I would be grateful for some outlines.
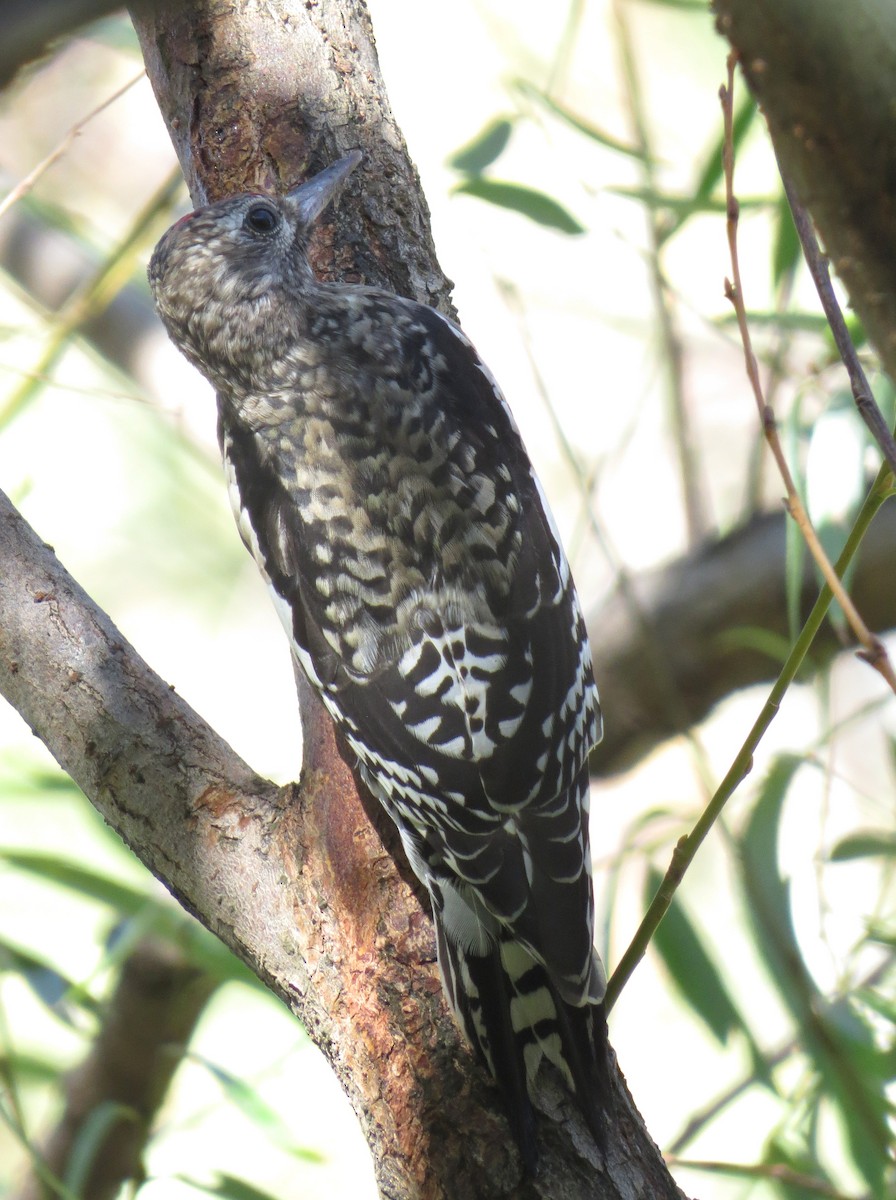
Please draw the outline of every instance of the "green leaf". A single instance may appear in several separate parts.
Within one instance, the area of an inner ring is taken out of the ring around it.
[[[690,1008],[706,1025],[717,1040],[724,1045],[731,1031],[743,1028],[743,1021],[724,984],[722,978],[678,898],[671,905],[653,937],[653,943],[676,986]],[[647,873],[645,899],[648,904],[660,887],[664,876],[652,866]]]
[[[896,949],[896,928],[877,921],[872,921],[868,923],[867,936],[869,940]]]
[[[896,998],[883,994],[883,992],[869,987],[860,989],[857,994],[857,999],[893,1025],[896,1026]],[[895,1051],[891,1049],[890,1055]]]
[[[555,200],[543,193],[523,185],[482,178],[471,178],[456,186],[452,193],[471,195],[496,206],[517,212],[544,226],[572,235],[584,233],[585,229],[568,211]]]
[[[185,1176],[175,1176],[182,1182],[209,1195],[218,1196],[228,1200],[273,1200],[270,1194],[265,1192],[242,1180],[228,1174],[218,1174],[215,1184],[204,1184]]]
[[[777,850],[781,817],[786,795],[803,761],[787,754],[777,759],[768,773],[741,840],[742,880],[755,939],[773,982],[796,1023],[805,1050],[844,1124],[853,1160],[875,1195],[880,1194],[889,1158],[888,1105],[880,1073],[880,1059],[872,1033],[855,1009],[843,1001],[824,1014],[825,1003],[805,964],[793,927],[788,884],[781,876]]]
[[[18,1116],[9,1111],[5,1102],[6,1097],[0,1092],[0,1122],[22,1147],[29,1159],[33,1173],[41,1182],[40,1194],[59,1200],[83,1200],[74,1192],[48,1167],[40,1150],[33,1144],[20,1123]]]
[[[720,214],[726,211],[725,199],[697,198],[691,195],[674,195],[644,186],[633,186],[617,185],[606,187],[606,192],[639,202],[656,209],[662,209],[677,214],[678,218],[666,236],[670,236],[681,227],[686,219],[693,214],[700,213]],[[761,209],[769,207],[772,202],[765,196],[743,198],[740,202],[741,209]]]
[[[35,795],[48,796],[59,795],[66,798],[73,796],[81,797],[83,793],[69,776],[62,771],[36,763],[24,755],[20,757],[4,755],[3,766],[4,785],[0,792],[4,799],[14,793],[28,796]]]
[[[758,948],[766,963],[769,973],[788,1009],[799,1022],[805,1018],[808,1007],[818,999],[817,992],[805,968],[793,928],[788,885],[780,874],[778,862],[778,840],[780,821],[787,792],[804,761],[795,755],[782,755],[773,764],[766,777],[741,841],[742,878],[749,905],[749,913]]]
[[[497,159],[507,146],[513,131],[513,124],[506,118],[497,118],[489,123],[473,140],[452,155],[447,162],[455,170],[476,176]]]
[[[76,1025],[74,1014],[76,1006],[93,1014],[98,1010],[95,1002],[70,979],[49,964],[3,939],[0,943],[0,971],[7,970],[18,973],[34,994],[51,1013],[72,1028]]]
[[[645,156],[641,150],[608,134],[576,114],[542,90],[524,79],[515,79],[513,85],[517,90],[531,100],[535,100],[554,115],[588,138],[614,151],[643,161]]]
[[[802,260],[802,248],[786,195],[782,195],[777,204],[774,222],[774,235],[772,251],[772,274],[775,287],[780,286],[786,280],[791,280]]]
[[[280,1116],[260,1095],[254,1088],[219,1065],[191,1051],[187,1057],[203,1066],[218,1082],[229,1099],[240,1112],[260,1128],[280,1147],[295,1157],[314,1163],[324,1162],[325,1158],[319,1152],[297,1144],[290,1130]]]
[[[11,866],[60,885],[89,898],[97,900],[120,912],[133,914],[143,909],[151,900],[144,889],[119,882],[59,856],[36,851],[1,850],[0,858]]]
[[[844,836],[832,849],[829,856],[830,862],[839,862],[868,857],[896,857],[896,832],[890,831],[866,830]]]
[[[827,333],[829,328],[826,318],[822,315],[803,312],[783,312],[776,310],[748,310],[747,319],[751,326],[767,326],[797,332],[804,332],[823,335]],[[716,319],[715,323],[724,328],[736,324],[736,316],[729,314]]]
[[[85,1186],[94,1165],[104,1148],[111,1131],[123,1123],[139,1125],[142,1119],[134,1108],[119,1102],[105,1100],[98,1104],[89,1114],[79,1129],[66,1163],[64,1182],[77,1196],[84,1195]]]
[[[775,1180],[774,1191],[762,1191],[762,1195],[774,1195],[786,1200],[811,1200],[816,1197],[841,1195],[835,1189],[835,1180],[827,1175],[817,1156],[806,1142],[806,1130],[793,1128],[792,1118],[789,1129],[776,1131],[765,1145],[760,1162],[747,1170],[758,1180]]]
[[[59,1064],[47,1058],[25,1053],[17,1052],[14,1054],[0,1055],[0,1079],[6,1081],[15,1080],[18,1085],[27,1084],[44,1084],[57,1082],[60,1074]]]
[[[152,932],[179,945],[195,964],[221,982],[240,981],[258,990],[266,991],[255,975],[217,938],[172,902],[154,897],[140,887],[123,883],[57,856],[40,852],[0,850],[0,861],[74,891],[78,895],[99,901],[116,913],[138,922],[141,934]]]
[[[791,641],[784,636],[760,627],[748,626],[733,626],[714,637],[714,643],[720,651],[731,651],[750,650],[763,655],[779,666],[786,661],[792,647]]]

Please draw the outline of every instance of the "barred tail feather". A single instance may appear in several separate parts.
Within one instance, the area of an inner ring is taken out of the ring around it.
[[[533,1174],[537,1163],[534,1109],[529,1095],[543,1057],[554,1063],[574,1095],[588,1126],[602,1150],[606,1148],[605,1111],[609,1098],[607,1031],[603,1005],[591,1003],[575,1006],[562,999],[544,967],[504,929],[484,954],[465,948],[450,936],[436,916],[439,960],[448,999],[461,1027],[484,1065],[504,1092],[511,1126],[528,1174]]]
[[[441,924],[437,921],[439,960],[446,991],[452,1008],[461,1027],[483,1064],[502,1089],[507,1104],[512,1133],[520,1151],[525,1171],[533,1176],[537,1163],[535,1136],[535,1114],[529,1097],[524,1059],[509,1018],[509,993],[498,947],[483,955],[466,951],[446,936]]]

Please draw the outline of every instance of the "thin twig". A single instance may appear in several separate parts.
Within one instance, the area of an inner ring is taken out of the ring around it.
[[[799,200],[788,178],[782,170],[782,181],[806,261],[813,279],[839,354],[848,374],[853,395],[857,408],[895,476],[896,472],[896,441],[879,408],[858,357],[832,286],[827,257],[821,252],[809,214]]]
[[[733,194],[732,98],[735,55],[728,58],[728,81],[720,90],[725,124],[724,159],[728,237],[732,263],[733,283],[726,280],[726,293],[734,305],[743,344],[747,374],[753,390],[765,434],[785,482],[788,510],[796,521],[823,572],[826,581],[762,709],[715,794],[690,833],[678,841],[662,883],[609,982],[606,1001],[609,1012],[644,955],[696,853],[738,786],[752,769],[754,753],[778,711],[784,695],[797,674],[833,600],[837,599],[852,625],[864,647],[861,653],[884,677],[896,692],[896,677],[880,641],[867,630],[839,580],[854,556],[879,506],[892,494],[892,475],[888,465],[881,468],[834,569],[823,552],[798,495],[780,445],[774,413],[765,402],[743,304],[737,241],[738,204]]]
[[[51,153],[38,163],[0,202],[0,218],[10,208],[30,192],[37,181],[50,167],[64,155],[72,143],[90,121],[116,101],[145,76],[146,72],[142,70],[134,77],[97,106],[69,129]]]
[[[690,547],[696,546],[706,537],[709,529],[708,506],[684,378],[685,356],[675,311],[675,297],[666,280],[660,262],[665,236],[656,207],[648,203],[644,209],[650,245],[647,257],[650,283],[658,325],[665,376],[669,417],[675,446]],[[658,191],[652,149],[627,14],[624,4],[617,0],[613,7],[622,72],[626,88],[632,132],[639,154],[646,190],[654,194]]]
[[[829,1200],[862,1200],[852,1193],[848,1194],[836,1188],[827,1181],[794,1169],[788,1165],[779,1163],[742,1164],[731,1162],[708,1160],[674,1159],[670,1160],[677,1166],[717,1174],[726,1174],[748,1179],[773,1181],[815,1196],[825,1197]]]
[[[726,292],[734,304],[743,343],[747,371],[757,403],[765,433],[782,474],[788,494],[787,506],[811,548],[817,546],[816,560],[822,567],[826,581],[763,707],[721,784],[689,834],[679,839],[663,881],[609,982],[605,1006],[610,1010],[646,952],[649,943],[670,906],[675,893],[698,850],[736,789],[752,769],[753,755],[774,718],[821,625],[833,599],[837,599],[845,613],[853,612],[865,634],[863,656],[877,668],[896,692],[896,678],[881,643],[866,630],[839,580],[854,556],[871,521],[883,502],[892,494],[892,477],[888,465],[882,468],[857,518],[835,569],[824,554],[798,496],[778,438],[774,414],[765,404],[743,305],[736,237],[737,202],[733,195],[732,102],[735,57],[728,59],[728,84],[720,90],[725,122],[725,171],[728,218],[728,234],[734,283],[726,282]]]
[[[727,85],[719,89],[725,128],[724,170],[727,214],[727,232],[732,271],[732,280],[725,279],[725,296],[733,305],[743,345],[746,370],[758,409],[764,435],[777,465],[786,489],[786,508],[798,526],[809,550],[844,614],[862,648],[858,655],[880,673],[892,690],[896,693],[896,676],[882,640],[869,630],[853,603],[824,550],[798,493],[779,439],[775,414],[764,398],[756,357],[753,352],[743,295],[737,239],[739,208],[734,192],[734,158],[732,134],[734,73],[737,57],[734,52],[728,56]]]
[[[183,182],[179,168],[175,168],[137,216],[131,228],[111,254],[66,302],[54,317],[49,336],[39,359],[23,381],[0,406],[0,429],[4,428],[31,400],[74,336],[89,319],[105,307],[129,279],[133,271],[134,256],[162,213],[171,206]]]

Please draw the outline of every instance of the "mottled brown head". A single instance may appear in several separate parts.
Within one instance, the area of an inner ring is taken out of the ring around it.
[[[202,367],[211,343],[232,333],[234,322],[254,323],[287,292],[298,293],[313,280],[306,256],[311,228],[329,203],[339,194],[349,174],[362,159],[361,152],[354,151],[305,183],[282,196],[244,193],[187,214],[168,230],[158,244],[149,263],[148,277],[158,310],[172,339],[190,359]]]

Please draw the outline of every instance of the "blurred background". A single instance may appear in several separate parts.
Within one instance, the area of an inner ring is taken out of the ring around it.
[[[463,324],[504,388],[556,513],[598,649],[607,633],[602,616],[620,589],[780,511],[781,486],[764,454],[723,282],[730,270],[725,236],[719,100],[727,53],[703,4],[682,0],[576,0],[552,6],[528,0],[368,0],[387,90],[431,206],[435,241]],[[189,203],[127,19],[116,14],[60,42],[0,97],[0,192],[11,192],[47,155],[63,150],[26,193],[0,211],[0,485],[147,661],[258,771],[281,783],[299,777],[300,743],[291,666],[281,629],[226,508],[210,390],[168,343],[151,310],[144,265],[158,236]],[[790,690],[741,787],[699,855],[656,942],[613,1011],[610,1034],[636,1101],[686,1193],[728,1198],[890,1196],[886,1129],[894,1096],[894,703],[877,674],[845,652]],[[172,947],[211,981],[151,1135],[139,1194],[146,1199],[375,1196],[365,1142],[325,1063],[293,1018],[172,901],[101,821],[12,710],[0,707],[0,1193],[17,1196],[61,1110],[64,1075],[85,1057],[134,947]],[[742,88],[735,101],[744,288],[768,392],[814,518],[836,552],[879,462],[856,415],[804,268],[762,122]],[[731,763],[768,693],[767,682],[727,696],[698,727],[599,772],[591,802],[601,949],[611,968],[627,945],[679,838],[689,830]],[[800,553],[791,538],[783,575],[783,635],[739,621],[728,633],[764,656],[772,679],[799,629]],[[103,1113],[83,1132],[68,1187],[76,1196],[103,1131]],[[891,417],[892,389],[874,375],[878,399]]]

